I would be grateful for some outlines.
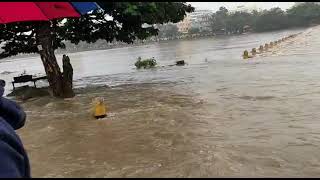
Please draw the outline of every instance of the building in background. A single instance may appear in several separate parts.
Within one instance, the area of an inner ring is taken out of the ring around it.
[[[183,21],[177,23],[178,31],[182,33],[188,33],[189,30],[191,26],[191,23],[190,14],[187,14],[185,18],[184,17]]]
[[[187,15],[184,19],[184,20],[176,24],[179,30],[179,32],[184,33],[188,33],[191,28],[198,28],[200,33],[201,32],[205,31],[209,31],[211,30],[210,25],[210,19],[213,13],[212,11],[208,10],[198,10],[194,12],[187,14]]]
[[[208,10],[199,10],[190,14],[191,24],[191,28],[197,28],[201,31],[199,32],[205,31],[209,31],[211,30],[210,25],[210,20],[213,13],[212,11]]]

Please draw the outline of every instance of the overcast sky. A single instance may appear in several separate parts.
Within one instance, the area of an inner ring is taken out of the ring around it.
[[[284,10],[294,5],[294,2],[187,2],[197,9],[213,10],[214,12],[216,11],[222,6],[226,7],[229,10],[235,10],[237,7],[238,6],[244,5],[246,7],[252,8],[256,7],[257,9],[261,8],[262,9],[269,9],[275,7],[279,7]]]

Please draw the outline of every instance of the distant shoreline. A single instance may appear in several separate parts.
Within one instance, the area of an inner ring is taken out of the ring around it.
[[[105,50],[121,48],[130,47],[134,47],[159,43],[171,41],[184,40],[191,40],[208,38],[212,38],[214,37],[219,38],[237,36],[241,36],[258,33],[258,34],[282,31],[294,30],[303,29],[307,29],[305,28],[291,28],[287,29],[273,31],[261,32],[248,32],[245,34],[234,34],[226,35],[222,34],[216,35],[196,35],[192,37],[176,38],[172,38],[174,39],[169,38],[165,40],[158,40],[154,41],[152,40],[148,40],[144,42],[139,42],[131,44],[121,43],[120,41],[120,44],[111,45],[108,47],[96,48],[92,48],[82,49],[78,48],[77,50],[69,50],[59,49],[55,50],[55,54],[58,55],[82,52],[100,50]],[[6,58],[0,59],[0,63],[4,61],[16,59],[26,58],[30,57],[32,58],[37,57],[40,55],[35,53],[36,54],[22,54]],[[309,28],[311,27],[306,27]]]

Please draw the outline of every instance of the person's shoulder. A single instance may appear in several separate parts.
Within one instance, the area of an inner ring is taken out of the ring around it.
[[[0,116],[0,171],[0,178],[5,177],[30,177],[30,169],[29,160],[25,151],[22,143],[19,137],[15,132],[13,128],[4,119]]]
[[[15,130],[19,129],[24,126],[26,118],[26,115],[22,108],[15,102],[9,99],[3,98],[5,97],[0,97],[0,110],[1,108],[0,117],[1,117],[5,120],[6,120],[9,125]]]
[[[15,152],[21,154],[19,155],[24,155],[25,153],[23,145],[21,140],[17,134],[16,133],[14,129],[10,126],[6,120],[4,120],[0,115],[0,142],[6,144],[11,148],[15,150]],[[3,151],[3,149],[0,149],[0,151]]]
[[[15,130],[11,127],[12,126],[8,124],[5,119],[3,119],[0,115],[0,138],[1,136],[1,135],[9,133],[12,131],[13,131]]]
[[[7,143],[12,145],[17,144],[21,145],[21,141],[17,134],[16,134],[14,129],[1,117],[0,118],[0,141],[3,141]]]

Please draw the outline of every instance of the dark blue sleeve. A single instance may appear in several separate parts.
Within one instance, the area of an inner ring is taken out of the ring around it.
[[[4,92],[4,88],[6,84],[6,82],[5,81],[0,79],[0,117],[1,117],[9,123],[14,130],[18,129],[24,126],[26,115],[22,108],[17,104],[15,102],[2,97]]]
[[[21,128],[25,123],[26,115],[22,108],[17,104],[15,102],[2,97],[4,91],[5,81],[0,80],[0,178],[19,178],[17,177],[27,178],[31,177],[30,174],[30,169],[29,160],[19,136],[15,133],[15,129]]]
[[[0,116],[10,124],[14,130],[16,130],[24,126],[26,118],[26,115],[22,108],[17,104],[15,102],[5,98],[1,97],[0,98]]]
[[[0,165],[0,178],[16,178],[23,177],[23,174],[21,174],[21,167],[19,167],[19,164],[23,164],[23,157],[13,149],[12,149],[9,145],[2,141],[0,141],[0,158],[1,156]]]
[[[0,117],[0,178],[15,178],[19,177],[26,178],[30,177],[30,171],[29,162],[28,158],[21,141],[17,134],[16,134],[14,130],[4,119]]]
[[[6,84],[6,82],[4,80],[0,79],[0,97],[2,97],[4,93],[4,88]]]

